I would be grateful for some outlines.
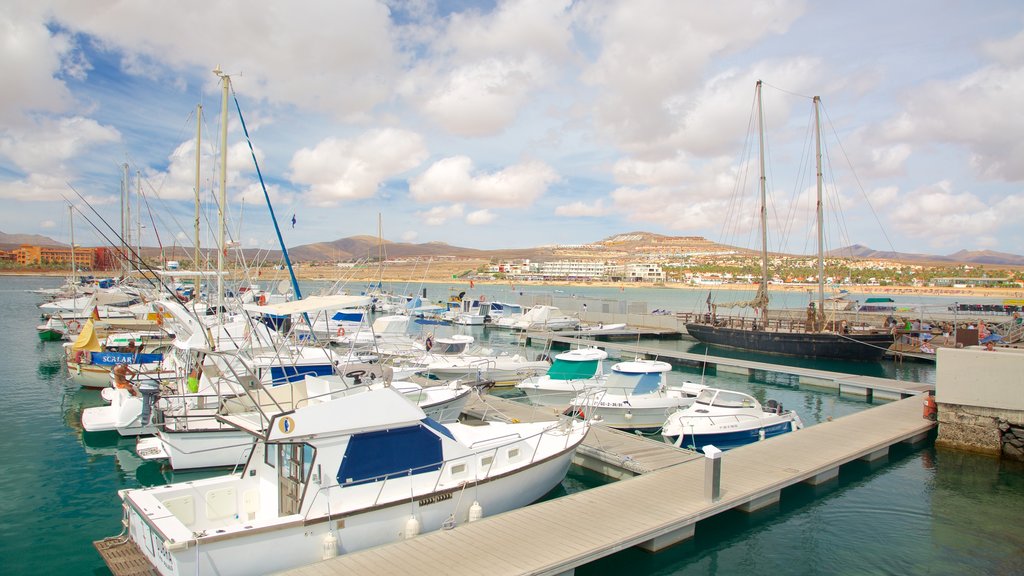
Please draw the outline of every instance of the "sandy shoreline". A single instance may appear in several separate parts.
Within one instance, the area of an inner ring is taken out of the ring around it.
[[[1024,288],[964,288],[942,287],[850,285],[841,288],[851,292],[866,294],[917,296],[964,296],[982,298],[1024,299]],[[555,286],[596,287],[630,289],[638,288],[651,289],[706,291],[749,291],[756,290],[757,284],[727,284],[708,286],[699,286],[677,283],[654,284],[648,283],[580,282],[487,280],[474,280],[474,285],[533,286]],[[363,277],[341,277],[306,270],[296,270],[299,280],[314,281],[344,281],[348,283],[377,281],[376,275]],[[413,279],[406,277],[383,277],[383,283],[406,283],[411,281],[435,284],[469,284],[469,279],[444,277],[439,276]],[[6,271],[0,271],[0,276],[19,276],[62,277],[67,276],[67,272],[49,271]],[[817,286],[808,284],[794,285],[772,284],[770,291],[803,292],[816,292]],[[259,280],[264,283],[277,282],[287,278],[287,274],[275,270],[273,275],[264,274]],[[832,294],[832,290],[826,288],[826,295]]]

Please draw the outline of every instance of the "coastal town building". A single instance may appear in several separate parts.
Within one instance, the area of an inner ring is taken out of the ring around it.
[[[49,246],[37,246],[25,244],[12,251],[14,260],[21,266],[64,265],[70,267],[73,256],[77,269],[84,270],[106,269],[113,265],[113,256],[109,248],[99,247],[94,248],[76,247],[73,252],[71,247]]]

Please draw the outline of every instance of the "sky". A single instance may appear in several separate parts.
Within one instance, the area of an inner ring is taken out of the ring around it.
[[[820,95],[826,250],[855,244],[910,253],[947,254],[963,249],[1024,253],[1024,6],[1018,1],[865,1],[515,0],[491,2],[452,0],[195,1],[13,0],[0,4],[0,231],[70,240],[68,203],[75,204],[75,243],[102,246],[119,230],[123,165],[128,164],[133,233],[146,246],[193,246],[196,131],[200,126],[201,245],[215,243],[220,175],[221,80],[214,67],[230,76],[227,148],[226,236],[246,247],[277,248],[260,173],[288,247],[364,234],[399,242],[442,242],[481,250],[589,243],[620,233],[643,231],[755,247],[760,240],[755,85],[762,80],[769,249],[809,254],[816,250],[813,96]]]

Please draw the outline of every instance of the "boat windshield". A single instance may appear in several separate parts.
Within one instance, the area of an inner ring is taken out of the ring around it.
[[[596,374],[599,360],[573,361],[559,360],[557,357],[548,371],[549,378],[553,380],[562,380],[585,379],[591,378]]]
[[[661,382],[661,373],[632,373],[613,371],[606,382],[605,387],[611,391],[626,394],[644,394],[651,393],[659,389]]]
[[[453,342],[437,341],[433,346],[430,351],[435,354],[446,355],[458,355],[465,351],[468,343],[464,342]]]
[[[695,401],[697,403],[706,405],[727,408],[749,408],[755,405],[753,398],[748,395],[742,393],[725,390],[706,389],[701,391]]]

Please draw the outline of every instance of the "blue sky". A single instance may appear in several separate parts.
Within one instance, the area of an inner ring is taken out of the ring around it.
[[[220,95],[215,65],[229,73],[289,246],[376,232],[379,213],[387,240],[452,244],[485,249],[591,242],[613,234],[641,230],[673,235],[695,235],[747,247],[756,236],[756,162],[746,154],[755,81],[764,80],[772,249],[813,251],[813,166],[807,162],[809,95],[821,95],[825,110],[828,249],[858,243],[882,250],[943,254],[966,248],[1022,253],[1024,126],[1024,13],[1019,2],[709,2],[670,0],[533,0],[473,2],[335,0],[296,2],[87,2],[44,0],[0,5],[0,75],[0,231],[68,238],[66,199],[78,192],[112,223],[118,221],[121,164],[141,175],[145,201],[143,241],[192,246],[195,104],[204,104],[201,181],[204,246],[212,245],[218,178]],[[272,228],[232,100],[229,118],[228,211],[230,236],[247,247],[275,247]],[[76,242],[101,245],[102,237],[76,216]]]

